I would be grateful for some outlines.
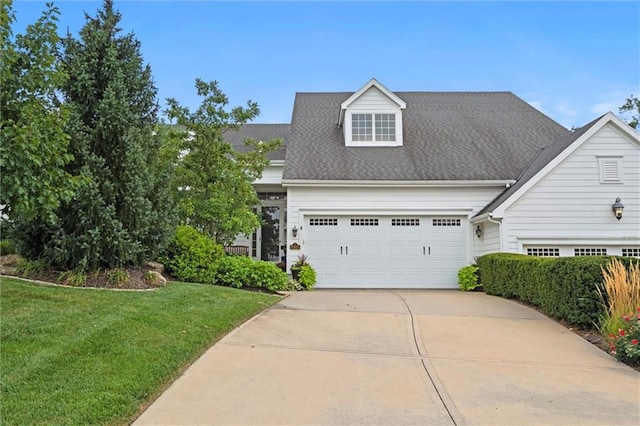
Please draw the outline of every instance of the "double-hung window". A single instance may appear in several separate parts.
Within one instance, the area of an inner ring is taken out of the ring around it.
[[[351,122],[352,126],[352,141],[357,142],[392,142],[396,141],[396,115],[385,113],[353,113]]]

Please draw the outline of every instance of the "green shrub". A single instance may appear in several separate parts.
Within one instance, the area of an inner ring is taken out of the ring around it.
[[[175,236],[168,248],[165,255],[159,259],[165,266],[166,270],[175,278],[182,281],[195,282],[213,284],[216,280],[216,263],[225,256],[223,247],[217,244],[210,238],[202,234],[192,227],[187,225],[182,225],[177,228]],[[238,257],[236,258],[242,259],[245,257]]]
[[[24,277],[28,277],[32,275],[41,273],[45,272],[47,268],[45,262],[42,260],[22,260],[16,265],[15,270],[17,274]]]
[[[249,283],[251,281],[250,274],[251,276],[254,261],[250,258],[245,256],[228,256],[220,258],[216,265],[216,273],[214,279],[214,283],[218,285],[236,288],[240,288],[250,286]]]
[[[293,279],[288,279],[288,281],[286,285],[280,290],[283,291],[299,291],[304,289],[302,285],[297,281]]]
[[[506,253],[493,253],[478,258],[479,272],[484,291],[488,294],[511,298],[515,298],[538,307],[547,315],[560,319],[579,327],[590,328],[598,322],[604,308],[597,289],[602,286],[603,278],[601,267],[607,264],[611,258],[610,256],[592,256],[548,258]],[[619,258],[628,266],[631,259]]]
[[[1,241],[0,242],[0,255],[4,256],[5,255],[15,254],[16,253],[15,249],[15,245],[12,241],[8,240],[3,240]]]
[[[279,268],[276,264],[270,262],[260,261],[255,261],[253,267],[253,271],[252,279],[253,277],[252,287],[259,287],[266,288],[272,291],[277,291],[285,289],[287,286],[289,279],[286,273]]]
[[[478,270],[479,268],[475,265],[468,265],[459,269],[457,276],[459,288],[464,291],[470,291],[476,288],[481,286],[478,281]]]
[[[257,288],[265,288],[272,291],[286,290],[288,286],[288,278],[286,274],[273,263],[262,261],[255,261],[250,258],[243,256],[227,256],[219,260],[216,266],[217,271],[216,276],[216,284],[229,287],[240,288],[246,287]]]
[[[301,266],[298,274],[297,281],[307,290],[311,289],[316,283],[317,278],[316,276],[316,272],[313,267],[307,264],[308,265]]]

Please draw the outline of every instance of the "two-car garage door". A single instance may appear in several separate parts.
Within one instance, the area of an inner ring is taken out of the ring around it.
[[[466,264],[466,217],[439,217],[421,216],[415,217],[393,216],[312,216],[306,218],[304,243],[305,251],[318,274],[318,287],[341,288],[455,288],[457,284],[457,270]]]

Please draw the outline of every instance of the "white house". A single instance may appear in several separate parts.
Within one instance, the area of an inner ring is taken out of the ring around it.
[[[608,254],[640,257],[640,135],[610,112],[572,133],[510,92],[392,92],[373,78],[357,91],[349,93],[296,93],[291,124],[250,124],[226,138],[240,150],[246,137],[265,140],[280,136],[286,142],[272,157],[271,165],[255,185],[261,200],[265,225],[252,236],[238,239],[237,244],[248,246],[253,258],[275,261],[286,259],[289,267],[299,254],[307,254],[318,273],[318,287],[373,288],[448,288],[457,287],[456,271],[482,254],[502,251],[541,256],[562,256]],[[623,207],[621,217],[616,217],[612,207],[618,198]]]

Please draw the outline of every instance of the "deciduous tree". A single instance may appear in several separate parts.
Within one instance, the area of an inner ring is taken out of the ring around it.
[[[58,57],[59,40],[57,32],[58,9],[49,3],[39,19],[27,27],[25,33],[13,36],[12,28],[15,18],[11,1],[1,0],[0,5],[0,156],[1,180],[0,203],[3,213],[9,213],[12,218],[38,219],[48,222],[54,221],[55,213],[61,202],[70,199],[80,180],[66,171],[65,167],[74,157],[67,151],[69,139],[63,128],[69,120],[67,107],[57,102],[56,93],[68,79],[63,66]]]
[[[250,234],[261,224],[255,210],[259,202],[252,183],[261,176],[264,169],[269,163],[266,154],[279,146],[280,140],[263,141],[249,140],[244,142],[253,149],[242,153],[236,152],[230,144],[224,141],[224,132],[236,130],[259,114],[259,107],[255,102],[247,101],[247,106],[228,108],[228,97],[220,90],[216,81],[207,82],[197,78],[196,83],[197,94],[204,98],[199,108],[193,112],[182,106],[174,99],[168,99],[167,117],[184,130],[180,148],[180,158],[177,164],[174,186],[178,195],[180,209],[184,221],[193,225],[220,243],[229,244],[239,234]]]
[[[628,99],[627,97],[625,104],[619,108],[619,112],[625,116],[627,124],[628,124],[635,129],[637,129],[637,127],[640,123],[640,99],[632,94]]]

